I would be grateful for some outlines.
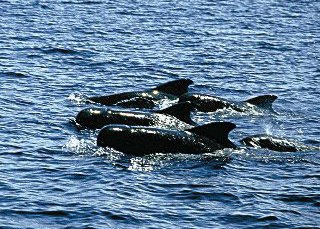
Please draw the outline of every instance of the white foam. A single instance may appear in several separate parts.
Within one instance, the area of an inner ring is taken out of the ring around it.
[[[77,104],[80,104],[85,102],[86,100],[86,96],[85,96],[82,94],[77,92],[73,92],[75,93],[71,93],[68,97],[68,101],[69,100]]]

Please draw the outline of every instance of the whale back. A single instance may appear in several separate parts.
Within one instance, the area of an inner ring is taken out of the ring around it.
[[[292,141],[286,140],[288,139],[279,138],[277,137],[264,134],[258,134],[260,135],[255,135],[247,137],[241,140],[240,139],[240,143],[246,146],[248,146],[258,148],[264,148],[275,151],[282,152],[294,152],[299,151],[299,145],[296,143]]]
[[[117,102],[115,105],[122,107],[129,108],[138,108],[151,109],[155,107],[156,106],[155,102],[151,99],[138,97],[133,97],[133,98]]]
[[[124,153],[139,156],[155,153],[173,153],[196,154],[210,152],[228,147],[212,139],[192,133],[188,131],[171,130],[159,128],[134,126],[120,125],[108,125],[101,129],[97,137],[97,146],[110,147]]]
[[[97,146],[109,147],[131,155],[141,156],[154,153],[188,153],[186,154],[195,153],[208,152],[210,145],[210,141],[206,138],[204,139],[197,135],[193,135],[188,132],[184,131],[171,130],[151,127],[128,126],[124,125],[108,125],[102,128],[97,137]]]

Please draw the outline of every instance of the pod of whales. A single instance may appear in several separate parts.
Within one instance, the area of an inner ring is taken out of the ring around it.
[[[160,128],[175,129],[181,130],[191,128],[195,123],[190,119],[191,112],[194,108],[193,104],[189,102],[179,103],[165,109],[160,110],[156,111],[137,111],[115,110],[103,108],[87,108],[80,111],[76,117],[76,123],[82,127],[92,129],[97,129],[101,128],[106,125],[113,124],[120,124],[138,126],[151,126]]]
[[[76,124],[82,128],[95,129],[101,129],[97,137],[97,145],[104,147],[111,147],[124,153],[139,156],[155,153],[176,153],[195,154],[211,152],[226,148],[238,148],[228,138],[229,132],[235,128],[235,124],[228,122],[215,122],[199,126],[191,120],[191,112],[195,110],[206,112],[212,112],[222,109],[230,109],[239,112],[245,112],[253,108],[272,109],[272,104],[278,97],[274,95],[263,95],[240,102],[234,102],[215,96],[196,93],[188,93],[188,87],[194,82],[189,79],[180,79],[161,84],[153,88],[147,90],[134,92],[126,92],[103,96],[90,97],[89,101],[105,105],[115,105],[130,108],[154,108],[161,100],[179,100],[179,103],[171,106],[162,110],[136,111],[100,108],[87,108],[80,111],[76,117]],[[264,148],[275,151],[284,152],[292,152],[315,149],[286,139],[273,136],[260,134],[244,138],[239,142],[246,146],[258,148]]]
[[[228,133],[236,127],[233,123],[225,122],[212,123],[185,130],[173,130],[150,127],[143,127],[120,125],[108,125],[101,129],[97,138],[97,146],[110,147],[124,153],[136,156],[141,156],[156,153],[175,153],[192,154],[207,153],[226,148],[235,148],[235,146],[228,138]]]
[[[189,79],[179,79],[161,84],[156,87],[146,90],[142,91],[130,92],[124,92],[116,94],[109,95],[103,96],[89,97],[89,101],[105,105],[116,105],[124,107],[147,108],[153,108],[156,104],[156,102],[162,100],[167,99],[172,100],[176,99],[183,94],[188,93],[188,87],[194,82]]]
[[[272,104],[278,97],[274,95],[264,95],[260,96],[241,102],[233,102],[214,96],[195,93],[187,93],[179,97],[179,102],[184,102],[189,101],[197,105],[197,110],[204,112],[212,112],[216,111],[220,109],[232,109],[239,112],[244,112],[248,110],[251,106],[255,106],[261,108],[270,109],[272,108]]]

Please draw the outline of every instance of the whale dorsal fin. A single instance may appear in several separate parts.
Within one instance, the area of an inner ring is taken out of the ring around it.
[[[182,102],[184,103],[179,103],[164,109],[157,111],[157,113],[170,115],[175,117],[180,120],[188,124],[196,126],[197,124],[193,121],[192,120],[190,116],[192,111],[195,107],[195,106],[193,103],[189,102]]]
[[[188,89],[188,86],[192,84],[193,82],[192,80],[188,79],[180,79],[176,80],[161,84],[154,89],[160,91],[162,91],[161,92],[174,95],[177,96],[179,96],[185,93],[187,93]]]
[[[214,122],[196,127],[186,130],[195,134],[206,137],[219,143],[226,147],[231,148],[236,148],[236,144],[235,146],[228,138],[228,135],[230,131],[237,127],[236,126],[236,125],[230,122]]]
[[[261,95],[263,96],[259,96],[246,100],[245,102],[249,103],[256,106],[263,108],[271,109],[272,108],[272,104],[277,98],[277,96],[275,95]]]

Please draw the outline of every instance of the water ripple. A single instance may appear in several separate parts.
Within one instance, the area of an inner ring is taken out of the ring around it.
[[[250,149],[239,145],[238,140],[250,135],[267,133],[294,140],[315,147],[319,147],[319,70],[320,31],[319,22],[320,6],[318,1],[284,1],[280,2],[260,1],[132,1],[68,0],[58,1],[38,0],[29,2],[2,0],[1,5],[0,30],[0,127],[0,196],[0,228],[211,228],[319,228],[319,169],[320,161],[318,148],[296,153],[279,153],[261,149]],[[195,83],[190,88],[191,92],[215,95],[233,101],[242,101],[255,95],[274,94],[280,98],[274,103],[274,112],[251,110],[247,113],[233,112],[228,109],[215,113],[194,113],[192,118],[201,124],[220,120],[235,122],[237,127],[229,137],[241,149],[221,152],[229,157],[223,161],[213,154],[199,155],[180,155],[162,154],[143,157],[131,157],[115,150],[96,146],[97,133],[78,129],[72,121],[79,110],[87,107],[87,97],[151,88],[161,83],[178,78],[191,78]]]

